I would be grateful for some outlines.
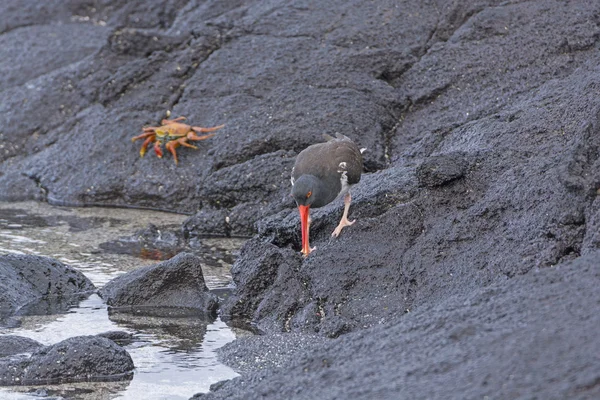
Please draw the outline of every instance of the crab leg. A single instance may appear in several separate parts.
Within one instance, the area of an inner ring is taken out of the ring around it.
[[[147,148],[155,139],[155,137],[151,136],[150,136],[144,141],[140,150],[140,155],[142,158],[145,154],[147,150]]]
[[[199,148],[195,146],[188,143],[186,137],[185,137],[166,143],[165,147],[170,151],[173,156],[174,159],[176,164],[178,163],[178,159],[176,154],[176,150],[180,145],[185,147],[194,148],[192,149],[197,149]]]
[[[208,139],[216,135],[214,134],[210,134],[199,136],[194,133],[195,132],[189,132],[186,137],[182,139],[196,140],[196,141]]]
[[[226,125],[223,125],[225,124],[217,126],[208,128],[203,127],[199,127],[195,126],[196,127],[191,127],[191,129],[199,133],[210,132],[211,132],[215,131],[224,127]]]
[[[172,141],[167,143],[166,143],[165,147],[173,156],[175,163],[178,164],[178,160],[176,152],[176,148],[177,148],[179,144],[178,145],[177,141]]]
[[[160,141],[155,141],[154,146],[154,150],[156,154],[159,158],[162,158],[163,154],[162,150],[160,146],[161,145]]]
[[[183,138],[181,138],[175,141],[176,144],[177,142],[179,146],[180,145],[191,148],[196,149],[198,149],[199,148],[187,142],[187,138],[185,137]],[[208,136],[210,135],[205,135]]]
[[[144,133],[141,134],[137,136],[131,138],[131,141],[134,142],[139,139],[147,138],[148,137],[155,134],[153,133],[155,132],[149,131],[144,130]]]

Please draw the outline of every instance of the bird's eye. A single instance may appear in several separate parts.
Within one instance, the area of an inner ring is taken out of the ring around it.
[[[306,198],[310,198],[312,194],[312,191],[310,191],[306,194]]]

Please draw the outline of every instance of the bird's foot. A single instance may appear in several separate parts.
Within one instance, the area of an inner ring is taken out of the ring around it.
[[[306,253],[304,250],[301,251],[304,257],[306,257],[312,252],[317,249],[316,246],[314,247],[309,247],[309,249]]]
[[[344,218],[342,218],[342,219],[337,227],[336,227],[331,236],[335,238],[336,237],[338,237],[344,227],[349,226],[350,226],[356,222],[356,220],[349,221],[348,219]]]

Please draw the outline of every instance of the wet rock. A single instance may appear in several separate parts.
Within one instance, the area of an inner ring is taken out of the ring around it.
[[[140,268],[122,275],[108,282],[99,292],[102,297],[114,311],[129,311],[139,313],[161,314],[166,312],[171,315],[193,313],[214,314],[218,305],[217,297],[209,291],[205,284],[200,257],[187,253],[182,253],[169,260],[153,265]]]
[[[201,198],[205,199],[202,210],[185,223],[185,228],[189,236],[207,235],[212,233],[229,235],[252,235],[254,231],[252,225],[248,225],[248,221],[257,221],[261,218],[272,214],[286,207],[284,200],[289,191],[289,178],[295,155],[293,152],[278,150],[276,145],[270,145],[269,153],[255,157],[235,165],[223,167],[211,174],[211,183],[203,187],[200,194]],[[266,201],[267,197],[274,201]]]
[[[37,183],[35,179],[31,179],[21,173],[10,173],[5,175],[0,171],[0,180],[7,182],[12,182],[11,186],[2,191],[2,201],[22,201],[29,200],[46,201],[46,191]]]
[[[18,255],[9,254],[0,256],[0,319],[17,313],[24,314],[28,312],[45,313],[64,308],[95,290],[94,284],[80,272],[56,260],[50,258],[30,255]]]
[[[24,337],[12,335],[0,335],[0,358],[3,357],[14,355],[22,353],[30,353],[44,346],[42,344],[32,339]]]
[[[89,381],[110,381],[131,379],[134,366],[131,357],[125,350],[109,339],[97,336],[76,336],[50,346],[46,346],[35,351],[28,357],[0,359],[0,385],[27,385]]]
[[[202,235],[210,232],[214,235],[231,236],[232,229],[231,227],[229,213],[226,209],[217,209],[205,207],[193,216],[189,217],[183,224],[183,231],[185,236],[193,240],[198,238]]]

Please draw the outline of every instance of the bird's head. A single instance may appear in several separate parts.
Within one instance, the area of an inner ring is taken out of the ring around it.
[[[310,207],[318,196],[319,186],[316,181],[316,178],[311,175],[303,175],[297,179],[292,187],[291,195],[294,199],[298,206],[305,206]]]

